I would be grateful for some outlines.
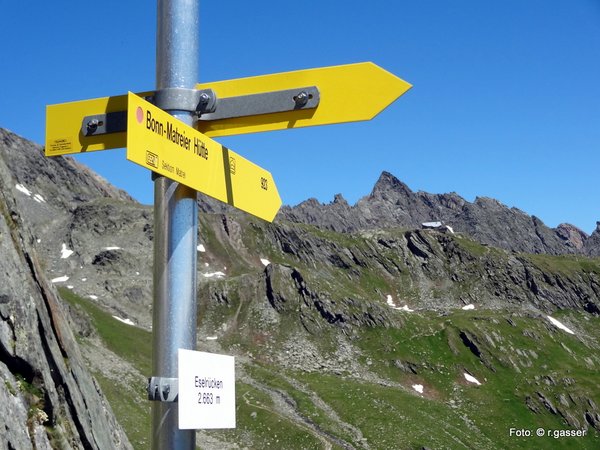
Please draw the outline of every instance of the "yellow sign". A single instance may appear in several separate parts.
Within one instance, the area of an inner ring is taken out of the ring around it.
[[[160,174],[265,220],[271,222],[279,209],[281,202],[276,186],[270,173],[213,140],[136,95],[129,92],[127,107],[127,159]]]
[[[125,147],[126,141],[126,130],[116,133],[88,136],[84,135],[81,131],[83,118],[92,115],[127,111],[127,95],[122,95],[51,105],[46,106],[46,127],[45,156],[54,156],[100,150]],[[141,95],[148,95],[152,93],[142,93]]]
[[[318,108],[209,121],[199,121],[198,128],[201,132],[212,137],[339,123],[370,120],[413,86],[369,61],[364,63],[327,67],[201,84],[196,85],[197,89],[214,89],[218,99],[223,98],[277,91],[309,86],[316,86],[321,94]]]
[[[197,89],[213,89],[219,99],[313,86],[318,87],[320,99],[317,108],[216,120],[198,121],[198,130],[207,136],[214,137],[356,121],[369,120],[411,88],[410,84],[370,62],[312,69],[215,82],[195,85]],[[121,95],[46,106],[46,156],[52,156],[125,147],[127,139],[126,131],[87,136],[81,130],[84,117],[101,114],[127,111],[128,95]],[[145,92],[137,95],[148,96],[153,92]]]

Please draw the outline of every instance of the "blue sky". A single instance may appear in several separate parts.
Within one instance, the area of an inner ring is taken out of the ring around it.
[[[200,81],[204,82],[370,60],[415,86],[372,121],[239,136],[218,139],[233,150],[272,172],[285,204],[296,204],[312,196],[327,204],[339,192],[351,203],[368,194],[382,171],[386,169],[414,189],[435,193],[456,192],[471,202],[477,196],[489,196],[541,218],[550,227],[567,221],[590,233],[600,218],[600,192],[598,180],[600,157],[600,0],[500,0],[340,1],[326,0],[295,2],[267,1],[201,1]],[[41,144],[45,131],[45,105],[154,89],[156,2],[111,0],[100,2],[2,2],[0,81],[3,87],[0,103],[0,126]],[[153,201],[149,172],[126,161],[123,149],[80,155],[78,159],[144,203]]]

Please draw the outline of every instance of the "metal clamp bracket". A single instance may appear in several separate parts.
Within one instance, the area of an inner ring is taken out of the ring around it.
[[[317,108],[320,100],[319,89],[315,86],[309,86],[285,90],[231,97],[221,98],[217,99],[215,111],[211,113],[204,114],[198,119],[202,121],[209,121],[239,117],[259,115],[265,114]]]
[[[216,105],[216,95],[212,89],[199,90],[178,88],[169,88],[155,92],[153,96],[144,98],[164,110],[173,110],[190,111],[200,115],[207,113],[214,112]],[[127,127],[127,110],[86,116],[82,120],[81,132],[83,136],[92,136],[108,134],[112,133],[125,132]]]
[[[177,110],[194,112],[199,115],[199,121],[209,121],[299,110],[314,109],[318,107],[320,100],[319,89],[315,86],[311,86],[285,90],[223,98],[218,99],[213,89],[198,90],[179,88],[170,88],[156,91],[153,96],[145,98],[149,101],[164,110],[169,111]],[[93,136],[121,132],[125,132],[127,127],[127,110],[86,116],[82,120],[81,132],[83,136]]]
[[[214,91],[211,89],[198,90],[181,88],[167,88],[155,92],[151,102],[163,110],[167,111],[174,110],[194,112],[200,115],[214,112],[217,100]]]
[[[154,377],[148,378],[148,385],[147,389],[148,395],[148,399],[153,401],[172,402],[178,402],[178,378]]]

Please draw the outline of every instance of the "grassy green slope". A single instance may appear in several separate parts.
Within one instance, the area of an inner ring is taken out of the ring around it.
[[[586,437],[518,437],[510,435],[511,430],[563,430],[576,428],[565,423],[561,414],[568,413],[583,422],[587,399],[600,403],[597,369],[600,365],[597,349],[586,342],[591,338],[598,343],[600,319],[568,312],[559,319],[575,325],[577,335],[573,336],[555,328],[543,317],[527,317],[507,311],[458,311],[448,316],[408,313],[403,328],[373,328],[363,330],[355,340],[363,355],[361,364],[369,370],[370,377],[359,378],[312,372],[293,371],[254,362],[246,364],[244,370],[253,383],[237,381],[237,426],[235,430],[211,431],[221,441],[242,443],[249,448],[343,448],[344,441],[358,448],[367,445],[371,448],[490,448],[507,447],[598,448],[598,435],[589,430]],[[63,297],[87,313],[106,346],[144,373],[149,373],[151,337],[149,333],[119,322],[90,302],[62,289]],[[95,373],[116,414],[136,448],[146,448],[150,424],[148,403],[144,399],[143,387],[133,392],[104,377],[101,373]],[[465,345],[459,336],[460,331],[469,333],[477,342],[486,364]],[[538,400],[538,391],[562,412],[553,415]],[[282,396],[290,400],[294,414],[283,412],[275,400]],[[468,382],[463,375],[466,370],[482,382],[481,387]],[[538,414],[527,408],[525,401],[528,396],[534,399]],[[411,364],[416,373],[398,369],[398,361]],[[567,407],[560,405],[560,394],[576,400]],[[424,385],[423,395],[413,390],[413,384]]]

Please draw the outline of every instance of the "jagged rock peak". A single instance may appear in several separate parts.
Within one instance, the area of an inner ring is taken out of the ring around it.
[[[396,177],[387,171],[383,171],[375,184],[373,189],[371,193],[371,197],[377,197],[389,192],[397,192],[402,193],[408,195],[412,195],[413,191],[404,183]]]
[[[507,206],[502,203],[498,200],[490,197],[482,196],[477,196],[474,201],[474,204],[483,208],[488,208],[492,209],[499,208],[507,208]]]
[[[311,197],[301,202],[301,203],[296,206],[301,207],[318,207],[322,205],[319,201],[319,200],[313,197]]]
[[[580,250],[584,247],[584,243],[589,236],[583,231],[577,227],[573,225],[566,223],[562,223],[557,226],[556,231],[557,236],[564,240],[566,244]]]
[[[349,206],[348,202],[346,200],[341,193],[339,193],[334,196],[333,204],[339,205],[342,206]]]

